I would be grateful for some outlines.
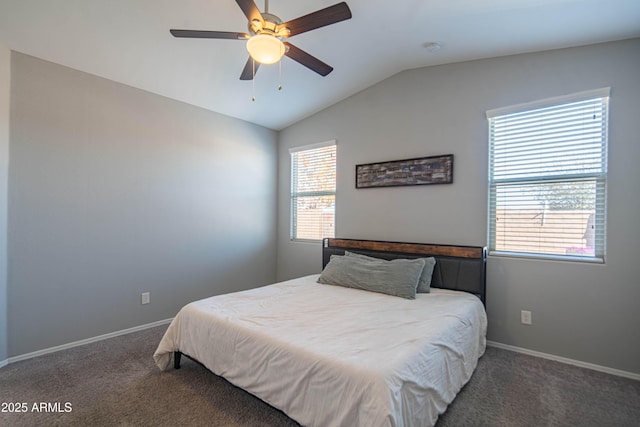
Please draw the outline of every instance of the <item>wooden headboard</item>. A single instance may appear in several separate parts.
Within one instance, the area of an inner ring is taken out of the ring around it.
[[[478,296],[486,306],[486,260],[487,252],[485,247],[414,243],[393,242],[336,238],[324,238],[323,243],[323,269],[329,261],[332,255],[344,255],[345,250],[388,260],[402,258],[414,259],[412,258],[432,257],[436,258],[436,265],[433,273],[431,287],[469,292]]]

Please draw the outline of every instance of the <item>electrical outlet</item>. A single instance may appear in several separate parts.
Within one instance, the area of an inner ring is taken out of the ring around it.
[[[527,325],[532,325],[532,315],[531,311],[523,310],[521,312],[521,323]]]
[[[149,304],[150,302],[150,292],[145,292],[141,294],[141,304]]]

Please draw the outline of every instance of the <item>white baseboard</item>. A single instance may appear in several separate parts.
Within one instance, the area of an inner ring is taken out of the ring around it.
[[[514,346],[491,341],[487,341],[488,346],[499,348],[538,357],[576,366],[627,378],[640,381],[640,374],[625,371],[585,362],[536,351]]]
[[[102,335],[65,344],[12,357],[5,361],[5,365],[47,354],[48,354],[88,344],[115,337],[135,332],[170,323],[173,319],[171,318],[122,330],[109,333]],[[0,363],[0,368],[3,366],[1,361]]]
[[[0,361],[0,368],[1,368],[8,365],[8,359]]]

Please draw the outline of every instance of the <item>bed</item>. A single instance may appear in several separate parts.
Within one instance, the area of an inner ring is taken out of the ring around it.
[[[426,244],[347,239],[323,239],[323,272],[254,289],[216,296],[187,304],[171,322],[153,357],[160,369],[179,368],[182,354],[200,363],[208,369],[279,409],[304,426],[432,426],[471,377],[485,349],[487,321],[484,306],[486,302],[486,249],[482,247]],[[413,299],[348,287],[318,283],[337,261],[345,261],[347,255],[384,259],[377,264],[408,263],[414,265],[432,257],[435,261],[428,293],[417,293]]]

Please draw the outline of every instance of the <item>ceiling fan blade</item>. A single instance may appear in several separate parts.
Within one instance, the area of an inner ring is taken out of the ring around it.
[[[173,36],[183,38],[200,38],[223,39],[239,39],[244,40],[250,38],[249,34],[236,32],[213,31],[191,30],[171,29],[170,32]]]
[[[241,74],[240,79],[241,80],[253,80],[255,73],[257,73],[260,63],[257,63],[259,62],[253,60],[251,56],[250,55]]]
[[[285,27],[289,28],[290,32],[288,36],[292,36],[325,26],[349,19],[352,17],[351,11],[346,3],[342,2],[317,11],[312,13],[278,25],[278,29]]]
[[[326,76],[333,71],[333,67],[332,67],[313,56],[304,51],[288,42],[283,42],[288,48],[285,53],[285,55],[299,63],[314,71],[322,76]]]
[[[236,2],[250,22],[257,19],[262,23],[264,23],[264,20],[258,8],[253,0],[236,0]]]

